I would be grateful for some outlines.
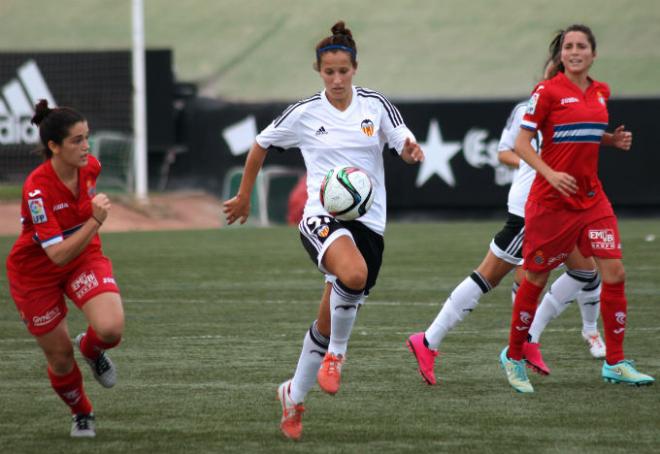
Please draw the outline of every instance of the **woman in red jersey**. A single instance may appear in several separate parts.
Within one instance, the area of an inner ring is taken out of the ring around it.
[[[29,175],[24,184],[22,194],[22,231],[6,260],[10,292],[22,319],[46,356],[51,385],[60,398],[69,406],[73,414],[71,437],[95,437],[95,422],[92,406],[84,390],[82,376],[74,358],[73,346],[67,329],[65,295],[81,309],[89,323],[87,331],[78,335],[75,342],[83,357],[90,366],[97,381],[105,387],[112,387],[116,381],[116,368],[104,352],[119,343],[124,329],[124,314],[118,288],[114,279],[110,260],[103,255],[98,231],[107,217],[111,206],[108,196],[95,192],[96,180],[100,172],[100,164],[89,152],[89,131],[86,119],[75,110],[65,107],[49,108],[46,99],[36,105],[32,122],[38,125],[45,161]]]
[[[500,360],[511,386],[519,392],[534,392],[527,376],[522,351],[536,309],[538,298],[547,282],[551,270],[565,261],[570,269],[589,269],[589,256],[594,258],[602,278],[601,309],[605,334],[606,358],[602,368],[602,376],[606,381],[638,385],[653,384],[653,378],[636,370],[631,361],[624,359],[623,348],[627,304],[624,292],[625,273],[622,262],[621,244],[615,215],[598,177],[598,154],[601,143],[627,151],[631,148],[632,134],[619,125],[612,134],[605,132],[609,118],[607,107],[610,91],[608,85],[590,78],[589,71],[596,56],[596,42],[592,31],[585,25],[573,25],[557,34],[550,47],[551,55],[557,55],[557,72],[553,77],[538,84],[533,92],[515,144],[515,152],[537,171],[525,208],[525,222],[526,232],[523,247],[524,266],[526,273],[515,300],[508,346],[501,353]],[[541,156],[536,154],[530,143],[539,129],[544,137]]]

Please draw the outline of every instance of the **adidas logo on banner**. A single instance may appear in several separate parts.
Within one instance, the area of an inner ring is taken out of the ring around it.
[[[36,144],[39,140],[38,128],[30,122],[34,113],[33,106],[41,99],[46,99],[50,107],[57,105],[35,61],[29,60],[18,68],[17,77],[11,80],[3,86],[0,101],[0,145],[31,144]]]

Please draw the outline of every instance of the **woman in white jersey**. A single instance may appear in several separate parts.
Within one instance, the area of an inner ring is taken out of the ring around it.
[[[302,350],[294,376],[279,386],[278,397],[282,405],[281,430],[286,437],[296,440],[302,435],[303,400],[317,381],[323,391],[334,395],[338,390],[348,342],[358,308],[376,281],[382,260],[383,240],[386,218],[386,199],[382,151],[386,143],[398,152],[405,162],[413,164],[423,160],[424,156],[413,135],[403,122],[400,113],[383,95],[368,89],[352,86],[352,80],[357,68],[357,49],[350,30],[341,21],[332,26],[332,35],[317,43],[315,69],[319,72],[325,87],[323,91],[290,106],[258,135],[247,157],[243,176],[237,195],[223,204],[228,224],[238,221],[243,224],[248,217],[250,196],[257,175],[262,166],[269,147],[300,148],[307,168],[307,201],[299,227],[302,243],[314,262],[325,276],[325,286],[318,314],[304,338]],[[375,197],[370,210],[356,221],[338,221],[325,211],[319,199],[320,184],[327,170],[339,165],[348,165],[361,168],[370,176],[374,184]]]
[[[517,156],[513,150],[527,102],[517,105],[513,110],[502,133],[498,149],[498,158],[503,164],[517,168],[508,196],[508,217],[504,226],[491,241],[489,251],[477,269],[454,289],[431,325],[423,332],[414,333],[405,342],[416,359],[419,373],[427,384],[434,385],[436,381],[434,367],[440,344],[446,335],[476,307],[481,296],[496,287],[504,276],[522,263],[522,246],[524,235],[524,208],[530,188],[535,176],[535,171]],[[577,295],[583,319],[582,337],[588,342],[591,355],[597,358],[605,357],[604,344],[597,330],[597,325],[600,279],[594,265],[588,270],[568,270],[556,280],[544,297],[529,332],[529,342],[524,345],[524,351],[528,366],[537,372],[546,375],[550,372],[541,355],[539,340],[541,333],[549,321],[560,314]],[[519,267],[514,278],[513,297],[522,278]],[[539,133],[532,146],[539,150],[541,138]],[[551,57],[546,65],[546,74],[554,68]]]

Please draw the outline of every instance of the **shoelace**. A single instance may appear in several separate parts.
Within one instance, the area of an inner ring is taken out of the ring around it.
[[[327,371],[328,371],[328,375],[333,375],[338,374],[341,368],[341,359],[336,356],[332,355],[330,356],[329,356],[327,360],[328,364]]]
[[[98,375],[102,375],[106,372],[111,368],[110,364],[107,358],[103,352],[101,352],[99,356],[95,362],[95,369]]]
[[[90,423],[92,419],[89,415],[81,414],[77,414],[74,418],[76,426],[78,430],[89,430],[90,428]]]
[[[597,346],[601,348],[603,347],[601,340],[599,335],[592,335],[594,336],[589,336],[590,342],[592,346]]]
[[[289,416],[299,422],[300,421],[305,410],[302,404],[295,404],[293,407],[293,412]]]
[[[516,378],[526,381],[528,380],[524,361],[517,361],[511,360],[514,366],[514,371]]]

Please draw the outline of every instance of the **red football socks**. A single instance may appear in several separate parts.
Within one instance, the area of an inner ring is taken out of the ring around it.
[[[73,414],[78,414],[82,413],[87,414],[92,412],[92,405],[84,391],[82,375],[75,361],[74,366],[71,372],[65,375],[56,375],[48,366],[48,374],[52,387],[61,399],[70,407]]]
[[[517,292],[514,304],[510,332],[508,358],[515,360],[521,360],[523,356],[522,347],[528,336],[529,328],[533,320],[536,309],[538,304],[538,300],[543,288],[530,283],[527,279],[523,279]]]
[[[623,344],[625,332],[627,309],[627,302],[624,290],[624,282],[614,284],[610,284],[603,282],[602,284],[600,300],[601,300],[600,308],[603,321],[606,349],[606,360],[608,364],[612,365],[624,359]]]
[[[116,341],[109,343],[105,342],[99,338],[91,326],[89,326],[81,341],[80,346],[81,353],[86,357],[92,360],[97,359],[101,350],[108,350],[118,345],[121,339],[117,339]]]

